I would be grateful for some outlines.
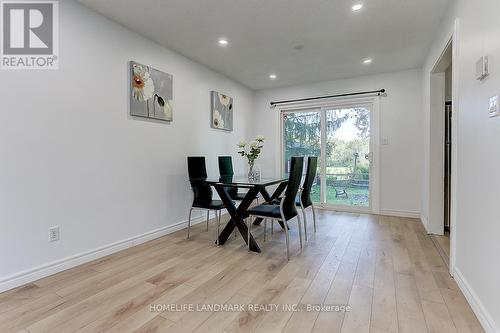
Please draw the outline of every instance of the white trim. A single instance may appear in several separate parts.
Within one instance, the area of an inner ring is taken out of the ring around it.
[[[452,156],[451,167],[452,171],[451,180],[451,185],[450,232],[450,244],[449,273],[453,276],[455,271],[454,269],[456,261],[457,237],[457,228],[459,228],[457,221],[457,210],[458,180],[457,174],[458,166],[458,117],[460,100],[459,96],[460,92],[459,88],[460,62],[460,50],[459,46],[460,30],[460,19],[456,18],[449,30],[447,36],[443,39],[442,44],[440,49],[444,52],[451,41],[452,45],[452,133]],[[430,75],[441,58],[443,54],[438,54],[434,60]],[[429,220],[425,217],[421,215],[421,219],[427,231],[429,232]],[[431,205],[429,202],[429,214]],[[431,169],[429,165],[429,176]],[[429,111],[432,112],[432,106]],[[430,192],[428,199],[430,201]],[[430,164],[433,162],[429,159]]]
[[[321,157],[320,155],[321,160],[320,165],[320,200],[322,206],[326,200],[327,189],[326,180],[326,167],[322,167],[326,165],[326,153],[322,153],[326,151],[327,133],[326,126],[326,112],[323,112],[321,108],[321,120],[320,127],[321,125],[320,131],[321,139],[320,137],[321,146],[320,151]]]
[[[381,209],[379,214],[381,215],[390,216],[400,217],[411,218],[421,219],[421,216],[420,212],[414,211],[399,210],[387,209]]]
[[[429,78],[430,82],[430,103],[429,126],[429,206],[427,232],[433,234],[444,235],[444,161],[445,121],[445,72],[435,73],[431,71]],[[441,56],[435,66],[442,60]]]
[[[315,207],[319,207],[322,209],[330,211],[345,212],[355,213],[366,214],[372,214],[370,209],[369,207],[355,206],[341,205],[327,204],[329,203],[323,204],[317,203],[316,202]]]
[[[449,270],[452,277],[456,263],[457,236],[457,206],[458,184],[458,147],[459,143],[458,136],[458,119],[460,100],[459,83],[460,67],[459,38],[460,34],[459,30],[460,26],[460,20],[457,18],[454,22],[452,37],[452,92],[452,143],[451,180],[450,225],[450,247]]]
[[[160,228],[110,244],[106,245],[78,254],[62,259],[58,260],[5,277],[0,279],[0,293],[40,279],[100,258],[114,253],[146,242],[186,228],[187,228],[187,220]],[[192,225],[206,221],[206,215],[204,215],[192,219]]]
[[[371,213],[368,208],[364,208],[353,206],[346,206],[326,205],[322,205],[318,203],[314,203],[314,207],[320,209],[329,211],[344,212],[356,213],[363,214],[369,214],[398,217],[411,218],[421,219],[422,217],[420,213],[415,211],[397,210],[387,209],[383,209],[378,213]]]
[[[426,230],[427,231],[428,218],[425,215],[421,214],[420,215],[420,219]]]
[[[500,332],[493,319],[490,313],[486,309],[486,308],[482,303],[461,272],[458,268],[455,268],[454,273],[454,278],[465,297],[479,321],[486,333],[496,333]]]
[[[372,100],[372,107],[370,111],[371,118],[370,121],[370,150],[373,155],[373,160],[370,166],[370,206],[372,214],[380,214],[380,203],[381,197],[380,193],[381,165],[380,143],[381,123],[381,96],[379,95]]]

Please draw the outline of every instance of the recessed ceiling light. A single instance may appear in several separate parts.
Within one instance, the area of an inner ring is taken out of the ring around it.
[[[352,9],[355,13],[356,12],[362,9],[363,8],[363,4],[359,3],[354,5],[353,4]]]
[[[220,38],[218,41],[218,44],[221,46],[227,46],[228,44],[228,40],[224,38]]]
[[[276,74],[270,74],[269,77],[269,79],[274,80],[278,77],[277,76]]]
[[[367,58],[363,60],[363,64],[367,65],[372,63],[373,61],[373,59],[369,58]]]

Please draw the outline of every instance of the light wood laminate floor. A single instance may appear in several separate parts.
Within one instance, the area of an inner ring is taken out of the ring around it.
[[[192,229],[190,240],[186,240],[184,230],[40,280],[31,284],[0,294],[0,332],[123,332],[222,332],[226,333],[249,332],[371,332],[375,333],[402,332],[484,332],[453,279],[448,275],[446,267],[419,220],[403,218],[318,211],[318,230],[315,235],[309,227],[309,240],[300,252],[295,223],[291,223],[291,259],[288,263],[285,256],[284,233],[276,224],[274,235],[263,242],[262,227],[254,227],[254,233],[263,253],[248,253],[240,237],[230,239],[226,245],[218,247],[213,244],[214,222],[207,233],[202,223]],[[150,304],[349,304],[351,312],[288,311],[196,312],[150,311]]]
[[[448,265],[449,261],[450,253],[450,235],[449,231],[445,231],[444,235],[431,235],[431,237],[434,241],[435,246],[436,246],[438,251],[447,265]]]

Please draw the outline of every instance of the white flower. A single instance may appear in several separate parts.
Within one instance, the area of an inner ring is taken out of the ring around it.
[[[246,142],[245,141],[241,141],[236,145],[240,148],[244,148],[246,146]]]
[[[213,117],[213,124],[215,128],[219,128],[223,129],[224,127],[224,121],[222,117],[222,116],[218,110],[214,110]]]
[[[258,142],[263,142],[265,139],[265,137],[261,135],[258,135],[255,140]]]
[[[166,119],[171,120],[172,120],[172,100],[167,100],[164,105],[163,108],[164,114]]]
[[[166,100],[162,97],[156,94],[154,96],[155,100],[160,107],[163,112],[163,119],[170,121],[172,120],[172,100]]]
[[[231,98],[223,94],[219,93],[218,94],[218,95],[220,102],[222,105],[227,107],[230,104]]]
[[[252,141],[250,144],[250,148],[254,149],[258,148],[258,142],[256,141]]]
[[[133,71],[132,80],[133,94],[134,98],[140,101],[144,101],[148,99],[153,97],[155,86],[154,88],[154,83],[150,76],[149,71],[145,67],[138,64],[133,64]]]

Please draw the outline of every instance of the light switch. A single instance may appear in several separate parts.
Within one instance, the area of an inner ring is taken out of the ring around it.
[[[382,145],[389,145],[389,138],[387,137],[383,137],[382,140]]]
[[[489,101],[489,117],[495,117],[499,115],[499,103],[500,95],[496,95],[492,97],[491,97]]]
[[[480,81],[484,80],[489,74],[488,61],[488,56],[482,56],[476,63],[476,79]]]

